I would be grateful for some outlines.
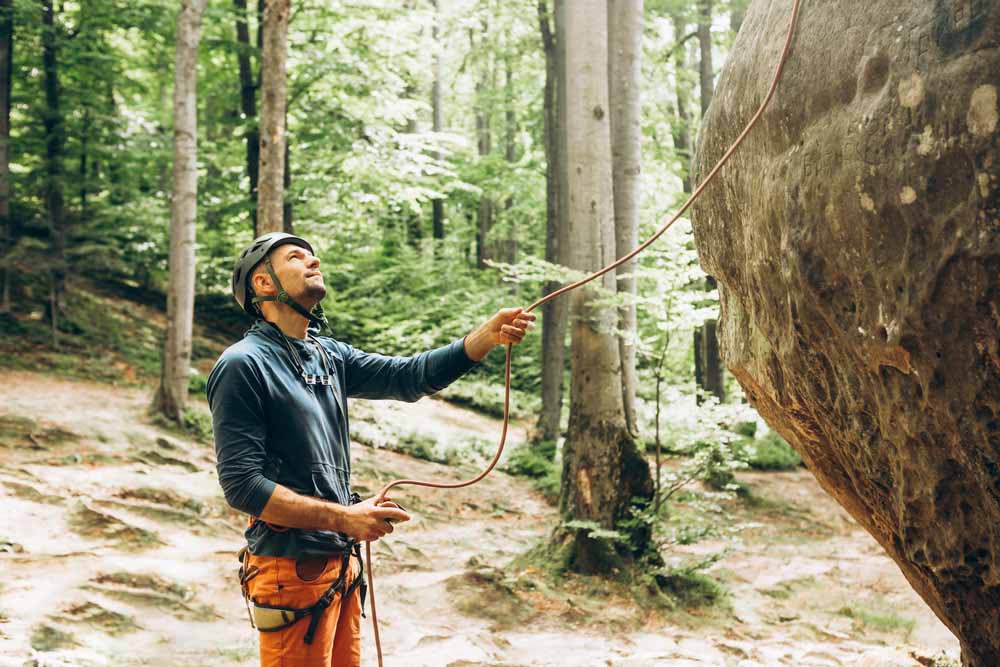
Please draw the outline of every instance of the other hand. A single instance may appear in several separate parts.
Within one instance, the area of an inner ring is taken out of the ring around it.
[[[376,499],[372,497],[354,505],[347,506],[342,532],[359,541],[374,541],[394,531],[394,523],[400,523],[410,520],[410,515],[393,502],[387,499],[380,504],[376,504]]]

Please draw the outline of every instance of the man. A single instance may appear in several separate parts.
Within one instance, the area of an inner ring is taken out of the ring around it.
[[[314,333],[323,316],[317,307],[326,294],[319,260],[306,240],[279,232],[258,237],[235,263],[232,287],[236,302],[257,321],[242,339],[224,352],[209,375],[207,391],[212,412],[219,480],[229,505],[251,516],[240,576],[252,621],[260,632],[261,667],[359,667],[363,581],[358,542],[377,540],[411,517],[391,500],[377,506],[372,498],[363,502],[350,492],[349,430],[346,399],[350,397],[385,398],[412,401],[446,387],[484,358],[495,345],[521,342],[535,316],[520,309],[504,309],[463,338],[446,346],[410,357],[390,357],[362,352],[349,345]]]

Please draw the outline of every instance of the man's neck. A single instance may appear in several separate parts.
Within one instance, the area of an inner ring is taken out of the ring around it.
[[[264,313],[264,318],[268,321],[276,325],[285,335],[290,337],[304,340],[306,338],[309,320],[304,317],[300,314],[284,304],[275,304],[275,307],[267,309]]]

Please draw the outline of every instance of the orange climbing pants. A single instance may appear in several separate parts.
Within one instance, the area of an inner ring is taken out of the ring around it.
[[[361,641],[360,620],[361,606],[359,590],[354,590],[345,601],[339,592],[322,616],[312,643],[307,645],[303,640],[310,623],[310,617],[306,617],[281,630],[270,632],[259,632],[261,667],[360,667],[360,647]],[[252,600],[265,605],[298,608],[312,606],[338,578],[343,560],[339,557],[302,559],[256,556],[248,554],[248,566],[259,568],[259,573],[247,583]],[[361,572],[357,558],[351,557],[346,565],[349,569],[344,581],[345,587],[350,585]]]

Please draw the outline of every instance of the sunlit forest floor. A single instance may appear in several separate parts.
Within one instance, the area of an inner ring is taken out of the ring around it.
[[[376,547],[375,574],[387,667],[553,665],[795,667],[929,665],[944,652],[956,657],[958,644],[910,588],[892,561],[818,486],[807,471],[739,474],[750,495],[724,500],[697,486],[671,501],[671,521],[689,535],[664,555],[675,566],[728,551],[706,571],[729,591],[723,602],[708,608],[640,606],[626,590],[581,577],[554,583],[537,570],[512,568],[510,562],[549,534],[558,513],[526,480],[497,472],[475,488],[446,492],[404,489],[397,497],[416,517]],[[215,479],[214,454],[209,442],[153,424],[145,414],[151,389],[58,378],[26,371],[0,371],[0,548],[4,572],[0,584],[0,665],[218,667],[255,664],[256,636],[249,626],[235,577],[244,519],[226,507]],[[493,447],[499,422],[437,400],[426,399],[414,404],[352,402],[352,428],[367,445],[353,445],[356,490],[369,493],[396,476],[457,480],[471,476],[484,450]],[[407,441],[422,458],[370,446],[390,437]],[[364,665],[376,664],[369,623],[364,622]],[[729,530],[701,531],[728,516]],[[523,427],[513,429],[512,443],[524,441]]]

